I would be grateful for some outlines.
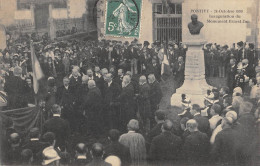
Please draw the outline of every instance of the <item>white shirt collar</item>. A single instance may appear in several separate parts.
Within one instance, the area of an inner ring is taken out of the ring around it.
[[[224,97],[228,96],[228,94],[224,94],[223,97],[224,99]]]
[[[112,81],[111,81],[109,82],[108,83],[109,88],[112,83]]]
[[[101,74],[100,73],[96,73],[96,76],[100,78],[101,76]]]
[[[79,155],[78,157],[77,155],[77,159],[87,159],[87,157],[83,155]]]
[[[199,115],[201,114],[199,113],[195,113],[194,116]]]
[[[40,139],[38,138],[32,138],[29,140],[34,141],[38,141]]]
[[[131,130],[129,131],[127,132],[129,133],[134,133],[136,132]]]

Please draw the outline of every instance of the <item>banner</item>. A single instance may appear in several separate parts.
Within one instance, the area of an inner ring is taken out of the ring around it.
[[[141,18],[141,16],[142,0],[109,0],[107,1],[106,10],[106,20],[105,33],[106,35],[117,36],[130,37],[134,37],[139,38]]]
[[[31,52],[32,67],[33,71],[33,86],[35,94],[37,94],[37,93],[39,89],[39,85],[38,80],[40,80],[44,76],[39,62],[35,54],[33,43],[31,42],[30,46]]]
[[[0,116],[4,119],[8,119],[8,118],[12,119],[12,120],[14,124],[14,128],[18,131],[27,131],[32,128],[38,126],[36,127],[40,127],[41,123],[41,112],[39,108],[37,107],[25,107],[27,108],[22,108],[18,109],[1,111],[1,112]]]

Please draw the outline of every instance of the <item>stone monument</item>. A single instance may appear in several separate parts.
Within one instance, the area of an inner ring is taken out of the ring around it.
[[[198,18],[196,14],[191,16],[192,22],[188,23],[188,27],[190,34],[188,34],[182,44],[186,44],[188,48],[186,55],[185,70],[185,79],[183,84],[180,88],[176,89],[176,93],[172,95],[171,100],[171,105],[180,106],[181,100],[181,96],[182,94],[186,94],[191,100],[192,104],[198,104],[201,106],[205,105],[204,104],[204,97],[206,94],[207,89],[210,87],[207,83],[205,77],[205,70],[204,53],[202,49],[204,44],[207,42],[204,38],[202,33],[200,32],[203,26],[204,26],[202,22],[199,22],[197,18]]]

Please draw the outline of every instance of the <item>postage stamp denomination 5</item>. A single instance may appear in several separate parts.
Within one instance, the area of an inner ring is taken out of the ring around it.
[[[142,2],[142,0],[107,0],[106,11],[106,20],[105,33],[106,35],[115,36],[132,37],[139,38],[140,32],[140,25]]]

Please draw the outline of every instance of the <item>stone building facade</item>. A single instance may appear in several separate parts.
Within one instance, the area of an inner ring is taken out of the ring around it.
[[[7,29],[25,32],[31,32],[35,31],[40,32],[49,32],[52,38],[55,38],[55,31],[62,30],[67,30],[75,26],[78,30],[87,32],[95,31],[96,29],[95,21],[93,21],[92,12],[86,12],[92,9],[91,5],[93,6],[94,1],[86,0],[7,0],[0,0],[0,24],[3,24]]]

